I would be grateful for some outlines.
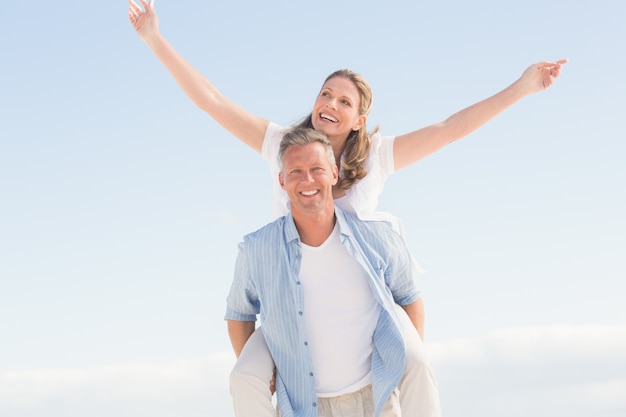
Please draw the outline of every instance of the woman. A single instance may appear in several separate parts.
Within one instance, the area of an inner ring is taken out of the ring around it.
[[[377,201],[388,175],[411,164],[472,132],[525,96],[548,88],[559,75],[565,60],[553,62],[543,62],[532,65],[510,86],[488,98],[454,114],[444,121],[398,136],[383,137],[378,132],[368,133],[365,125],[372,102],[371,88],[361,76],[348,70],[342,70],[332,74],[326,79],[309,116],[301,123],[327,134],[341,170],[339,183],[333,188],[333,196],[338,206],[345,210],[355,212],[362,218],[385,218],[395,221],[393,217],[376,212]],[[140,0],[142,7],[129,0],[129,20],[141,38],[165,66],[190,99],[233,135],[266,158],[274,171],[272,204],[274,215],[279,216],[287,213],[287,197],[278,183],[278,166],[276,160],[280,140],[284,128],[246,111],[222,95],[216,87],[179,55],[159,32],[157,15],[154,10],[154,0]],[[231,390],[237,415],[272,415],[271,396],[268,384],[272,374],[273,364],[259,329],[248,340],[231,375]],[[421,340],[423,329],[416,325],[417,333],[409,323],[404,331],[407,344],[407,361],[405,375],[400,384],[400,399],[403,415],[416,416],[440,416],[437,388],[422,351]]]

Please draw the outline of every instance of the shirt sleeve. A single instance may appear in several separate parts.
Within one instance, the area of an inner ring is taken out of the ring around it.
[[[270,122],[266,131],[261,151],[262,157],[268,162],[271,184],[271,210],[274,218],[278,218],[285,215],[289,212],[289,200],[287,194],[282,188],[278,180],[278,175],[280,171],[280,165],[278,157],[279,150],[282,137],[286,129],[283,127],[273,122]]]
[[[234,278],[227,299],[227,307],[225,316],[225,320],[248,321],[256,321],[256,317],[260,310],[260,306],[258,294],[251,275],[249,265],[247,253],[245,249],[245,243],[239,243],[239,252],[236,260],[235,267]]]
[[[277,157],[280,143],[284,131],[283,127],[273,122],[269,122],[264,138],[262,146],[261,153],[262,157],[272,164]]]
[[[394,136],[383,136],[379,138],[380,142],[379,147],[381,170],[385,178],[389,175],[395,173],[395,165],[393,149],[396,137]]]
[[[392,240],[388,246],[396,249],[390,251],[388,268],[385,273],[385,281],[396,303],[401,306],[410,304],[421,298],[421,292],[418,285],[418,281],[419,267],[413,258],[404,241],[400,234],[394,231],[390,231],[388,235]]]

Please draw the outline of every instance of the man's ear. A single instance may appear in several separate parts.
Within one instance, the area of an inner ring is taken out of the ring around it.
[[[282,175],[282,171],[281,173],[280,171],[278,175],[279,183],[282,189],[285,189],[284,180]]]
[[[338,167],[335,165],[333,168],[333,172],[332,174],[333,178],[332,183],[333,186],[337,184],[338,180]]]

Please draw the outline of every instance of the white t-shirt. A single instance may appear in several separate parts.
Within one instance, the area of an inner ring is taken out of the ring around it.
[[[299,278],[303,289],[304,299],[303,320],[312,360],[317,394],[320,397],[332,397],[356,391],[371,383],[371,362],[374,331],[378,322],[381,309],[373,295],[365,272],[357,260],[350,256],[345,246],[341,242],[337,224],[330,236],[322,245],[315,247],[302,244],[302,258]]]
[[[346,192],[345,196],[335,200],[335,204],[344,211],[354,213],[363,220],[385,220],[391,222],[396,230],[402,232],[402,227],[398,218],[388,213],[380,212],[376,210],[378,199],[383,190],[384,184],[388,176],[394,172],[394,161],[393,150],[394,136],[382,136],[377,133],[371,136],[371,148],[366,161],[367,175],[362,179],[358,181]],[[278,156],[281,139],[286,128],[270,122],[266,132],[262,148],[261,154],[269,163],[272,185],[272,215],[277,218],[287,214],[289,210],[289,201],[287,193],[281,188],[278,178],[280,167]]]

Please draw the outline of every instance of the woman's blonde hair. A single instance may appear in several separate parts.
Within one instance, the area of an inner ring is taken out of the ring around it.
[[[371,142],[370,135],[378,131],[378,127],[372,132],[368,134],[365,122],[357,131],[351,131],[346,140],[346,145],[343,152],[341,165],[342,169],[338,184],[339,189],[348,190],[358,181],[367,175],[367,170],[365,166],[365,161],[369,153]],[[336,77],[340,77],[350,80],[356,87],[359,93],[360,102],[359,111],[359,115],[367,116],[371,109],[373,102],[373,95],[372,90],[368,82],[359,74],[348,69],[342,69],[334,72],[325,79],[324,84],[329,80]],[[312,121],[312,113],[302,121],[296,127],[304,127],[313,128]]]

